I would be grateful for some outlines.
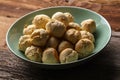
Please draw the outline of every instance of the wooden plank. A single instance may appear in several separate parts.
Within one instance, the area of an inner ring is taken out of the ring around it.
[[[6,39],[5,41],[6,37],[6,33],[11,24],[18,18],[12,18],[1,16],[0,17],[0,50],[3,49],[7,48],[6,47]]]
[[[75,6],[87,8],[99,13],[105,17],[109,22],[113,30],[118,31],[120,31],[120,22],[119,24],[120,18],[120,14],[119,16],[120,10],[120,0],[28,0],[0,0],[0,46],[0,80],[46,80],[44,79],[51,80],[62,80],[66,79],[73,80],[79,79],[84,80],[88,79],[93,80],[120,80],[120,41],[120,32],[116,32],[112,31],[112,35],[111,39],[109,43],[100,53],[88,62],[82,65],[77,66],[69,69],[59,70],[47,70],[41,69],[32,65],[31,64],[24,61],[17,57],[12,53],[8,50],[5,40],[6,33],[11,24],[17,19],[23,15],[32,11],[42,8],[53,6]]]
[[[119,55],[120,49],[117,48],[120,46],[119,39],[120,41],[120,38],[112,36],[110,43],[95,57],[90,61],[82,65],[77,66],[69,69],[61,70],[54,70],[54,72],[53,74],[53,70],[46,70],[38,68],[38,67],[33,66],[32,67],[30,63],[25,62],[17,57],[13,54],[7,50],[6,51],[2,50],[0,50],[1,57],[5,57],[4,58],[0,58],[0,79],[14,79],[23,80],[30,79],[28,80],[48,79],[53,80],[58,79],[56,80],[65,79],[71,79],[69,80],[78,79],[90,79],[88,78],[95,80],[93,79],[100,80],[104,80],[109,79],[109,80],[113,79],[113,80],[117,77],[120,78],[120,53]],[[115,44],[116,43],[118,44]]]

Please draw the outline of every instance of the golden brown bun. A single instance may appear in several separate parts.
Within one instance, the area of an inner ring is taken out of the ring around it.
[[[94,45],[92,41],[88,39],[82,39],[78,41],[75,46],[75,50],[78,52],[79,56],[79,58],[82,58],[87,56],[91,54],[94,49]]]
[[[70,48],[67,48],[65,49],[61,52],[59,56],[60,62],[60,63],[64,64],[62,63],[67,63],[72,62],[78,60],[78,53],[74,50]]]
[[[31,35],[31,43],[36,46],[45,46],[46,43],[49,37],[49,35],[47,31],[43,29],[36,29]]]
[[[27,47],[31,46],[31,44],[30,40],[31,42],[30,35],[24,35],[20,37],[19,41],[18,45],[19,43],[19,50],[23,51],[24,52],[25,51]]]
[[[72,28],[80,31],[81,30],[82,30],[79,24],[74,22],[70,22],[68,25],[67,29],[71,29]]]
[[[96,29],[96,25],[94,20],[92,19],[89,19],[85,20],[81,22],[82,28],[82,29],[87,31],[91,33],[94,33]]]
[[[42,61],[43,63],[47,63],[52,64],[60,62],[59,61],[58,53],[57,53],[56,49],[52,48],[46,48],[48,49],[44,50],[42,57]]]
[[[81,35],[82,40],[83,39],[86,38],[92,40],[90,41],[95,42],[95,39],[93,34],[89,32],[85,31],[80,31]]]
[[[34,61],[41,62],[42,60],[42,52],[41,48],[33,46],[30,46],[29,48],[28,46],[25,52],[26,57],[31,60]]]
[[[47,23],[50,19],[50,17],[44,14],[39,14],[41,15],[36,15],[33,20],[32,22],[35,26],[36,24],[36,26],[39,30],[41,28],[45,29],[46,22]]]
[[[64,13],[64,15],[68,18],[68,22],[73,22],[74,21],[74,17],[72,16],[73,15],[68,12]]]
[[[63,36],[66,30],[66,26],[61,22],[56,20],[53,20],[49,21],[46,25],[46,29],[48,33],[55,37],[58,37],[59,38]]]
[[[65,14],[61,12],[57,12],[53,14],[52,19],[58,20],[59,21],[63,23],[64,23],[65,26],[67,26],[69,22],[68,23],[68,18],[64,15]]]
[[[31,35],[32,33],[36,28],[36,26],[32,24],[33,25],[28,25],[27,27],[23,29],[23,34],[26,35]]]
[[[72,50],[74,46],[69,42],[67,41],[63,41],[59,44],[58,49],[58,51],[59,53],[65,49],[68,48],[72,48]]]
[[[58,43],[59,45],[59,40],[56,38],[52,36],[51,36],[47,42],[46,46],[47,48],[50,47],[57,49]]]
[[[73,29],[68,29],[65,34],[65,39],[69,41],[74,44],[81,38],[81,34],[80,31]]]

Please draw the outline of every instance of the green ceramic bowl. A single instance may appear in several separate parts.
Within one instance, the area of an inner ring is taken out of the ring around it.
[[[98,53],[106,46],[110,39],[111,35],[111,28],[109,24],[106,19],[99,14],[93,11],[86,9],[78,7],[64,7],[66,6],[60,7],[61,6],[57,7],[53,7],[37,10],[32,12],[25,15],[19,19],[13,24],[12,24],[7,33],[6,38],[7,45],[12,53],[19,57],[20,58],[35,65],[35,64],[39,66],[39,67],[46,68],[65,68],[65,67],[67,68],[71,66],[75,66],[87,60],[88,60]],[[20,37],[22,34],[23,29],[25,24],[31,24],[32,21],[34,16],[38,14],[45,14],[51,17],[55,12],[59,12],[57,11],[64,12],[69,12],[74,16],[75,20],[75,22],[79,23],[84,20],[87,19],[91,18],[91,19],[95,20],[97,28],[96,27],[96,31],[94,35],[95,37],[95,48],[92,55],[89,56],[82,59],[77,60],[77,61],[65,64],[45,64],[32,61],[28,60],[22,52],[18,50],[18,41]]]

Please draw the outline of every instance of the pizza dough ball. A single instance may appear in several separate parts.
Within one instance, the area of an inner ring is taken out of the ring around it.
[[[68,12],[64,13],[64,15],[68,18],[68,22],[73,22],[74,21],[74,17],[72,16],[73,15]]]
[[[36,28],[36,26],[32,24],[33,25],[28,25],[27,27],[23,29],[23,34],[26,35],[31,35],[32,33]]]
[[[90,41],[95,42],[95,39],[93,34],[89,32],[85,31],[80,31],[81,35],[82,40],[83,39],[86,38],[92,40]]]
[[[23,51],[24,52],[25,51],[27,47],[31,46],[31,44],[30,40],[31,42],[30,35],[24,35],[22,36],[21,36],[18,43],[19,45],[19,50]]]
[[[50,47],[57,49],[58,43],[59,45],[59,40],[56,38],[52,36],[52,38],[51,36],[47,42],[46,46],[47,48]]]
[[[68,23],[68,18],[64,15],[65,14],[61,12],[57,12],[53,14],[52,19],[54,19],[64,23],[65,26],[67,26],[69,22]]]
[[[90,19],[88,19],[81,22],[82,29],[87,31],[91,33],[94,33],[96,29],[96,25],[94,20]]]
[[[82,58],[87,56],[91,54],[92,54],[92,52],[94,49],[94,45],[92,41],[88,39],[82,39],[78,41],[75,46],[75,50],[78,52],[79,58]]]
[[[60,62],[60,63],[64,64],[62,63],[67,63],[72,62],[78,60],[78,53],[74,50],[70,48],[67,48],[65,49],[61,52],[59,56]]]
[[[71,22],[69,23],[67,28],[70,29],[72,28],[80,31],[81,30],[82,30],[79,24],[74,22]]]
[[[57,37],[59,38],[63,36],[66,30],[66,26],[61,22],[56,20],[52,20],[50,21],[46,24],[46,28],[47,32],[51,34],[52,36]]]
[[[60,52],[67,48],[72,48],[72,50],[74,46],[69,42],[67,41],[63,41],[59,44],[58,48],[58,52]]]
[[[43,29],[36,29],[31,35],[31,43],[36,46],[45,46],[46,43],[49,37],[49,35],[47,31]]]
[[[41,62],[42,60],[42,49],[38,47],[32,46],[29,47],[28,46],[25,52],[25,56],[29,59],[33,61]]]
[[[80,31],[73,29],[68,29],[65,34],[65,39],[69,41],[74,44],[81,38],[81,34]]]
[[[47,63],[52,64],[60,62],[59,61],[58,53],[57,53],[56,49],[52,48],[46,48],[48,49],[44,50],[42,57],[42,61],[43,63]]]
[[[39,30],[41,28],[45,29],[46,22],[47,23],[50,19],[50,17],[44,14],[39,14],[41,15],[36,15],[33,20],[32,22],[35,26],[36,24],[36,26]]]

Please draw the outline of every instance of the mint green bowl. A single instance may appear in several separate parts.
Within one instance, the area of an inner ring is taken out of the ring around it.
[[[19,19],[14,23],[12,24],[7,33],[6,38],[7,45],[10,50],[14,54],[20,58],[35,65],[38,65],[39,67],[46,68],[65,68],[65,67],[67,68],[71,66],[75,66],[85,61],[90,59],[91,58],[95,55],[99,53],[108,43],[110,39],[111,35],[111,28],[109,24],[105,18],[99,14],[93,11],[83,8],[78,7],[62,6],[57,6],[59,7],[54,7],[46,8],[34,11],[25,15]],[[91,55],[73,62],[65,64],[45,64],[32,61],[27,59],[24,54],[20,51],[18,49],[18,41],[20,37],[22,34],[23,29],[25,24],[31,24],[32,21],[34,16],[38,14],[45,14],[51,17],[55,12],[59,12],[57,11],[64,12],[69,12],[74,16],[75,20],[75,22],[79,23],[84,20],[87,19],[91,18],[91,19],[95,20],[97,28],[96,27],[96,32],[94,33],[95,39],[96,40],[95,43],[95,48],[93,52],[93,54],[91,54]]]

